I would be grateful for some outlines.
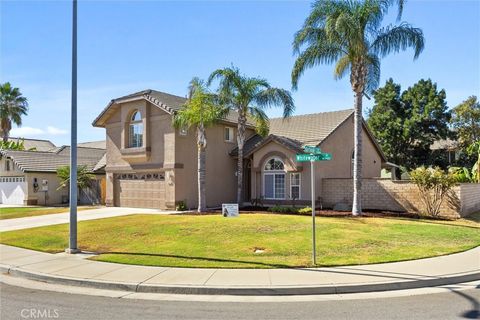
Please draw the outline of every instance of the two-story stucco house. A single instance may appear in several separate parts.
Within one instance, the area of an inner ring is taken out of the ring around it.
[[[106,128],[106,173],[107,177],[106,204],[112,206],[139,207],[173,209],[178,202],[185,201],[188,207],[197,207],[197,157],[195,131],[176,129],[172,126],[172,115],[186,102],[185,98],[153,90],[146,90],[112,100],[94,121],[93,126]],[[255,134],[254,128],[250,123],[247,129],[247,140],[244,150],[244,200],[247,204],[253,198],[262,198],[264,203],[290,203],[292,198],[305,203],[310,200],[310,163],[296,162],[295,155],[301,152],[304,145],[317,145],[325,152],[333,153],[333,160],[316,163],[316,180],[317,196],[321,197],[322,178],[352,178],[353,137],[353,109],[330,112],[295,116],[285,119],[270,119],[270,136],[263,138]],[[207,130],[207,177],[206,181],[207,197],[207,206],[216,207],[224,203],[236,201],[236,114],[230,114],[221,122]],[[366,125],[363,135],[363,177],[379,177],[382,165],[386,160]]]

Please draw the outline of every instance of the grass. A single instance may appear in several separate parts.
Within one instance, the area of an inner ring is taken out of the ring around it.
[[[101,253],[93,259],[101,261],[142,265],[188,267],[250,268],[295,267],[311,266],[311,218],[307,216],[263,214],[244,214],[237,218],[225,218],[215,215],[194,216],[170,215],[135,215],[79,222],[78,246],[83,250]],[[391,218],[322,218],[317,218],[317,245],[318,265],[327,266],[378,263],[424,258],[463,251],[480,245],[480,224],[473,226],[465,226],[428,221]],[[62,252],[68,243],[68,225],[56,225],[30,229],[0,233],[0,243],[47,252]],[[260,254],[254,253],[255,249],[266,250]]]
[[[0,208],[0,220],[9,219],[28,217],[35,216],[51,214],[59,213],[68,212],[69,208],[67,207],[10,207],[8,208]],[[78,208],[79,211],[84,210],[93,209],[97,207],[91,206],[83,206]]]

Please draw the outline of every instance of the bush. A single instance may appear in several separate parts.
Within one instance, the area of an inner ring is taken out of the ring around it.
[[[437,167],[435,168],[426,168],[422,166],[410,172],[411,180],[416,184],[419,189],[421,198],[425,205],[426,209],[428,215],[435,217],[439,216],[441,204],[449,193],[456,182],[454,175],[446,172]]]
[[[311,207],[305,207],[298,210],[299,215],[300,214],[309,215],[313,212],[312,211]]]
[[[187,206],[185,201],[179,201],[178,203],[177,201],[176,207],[176,211],[184,211],[188,210]]]
[[[271,207],[270,206],[267,210],[270,212],[281,213],[297,213],[298,211],[298,209],[293,207],[283,206],[276,205]]]

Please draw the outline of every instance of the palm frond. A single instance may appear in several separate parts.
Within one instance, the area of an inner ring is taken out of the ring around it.
[[[382,57],[394,52],[396,53],[402,50],[406,50],[408,48],[414,48],[414,59],[416,59],[424,49],[425,42],[422,30],[418,28],[415,28],[405,22],[397,26],[390,26],[380,29],[377,36],[370,47],[372,51]]]
[[[248,112],[251,118],[254,120],[256,133],[263,137],[267,136],[269,133],[269,121],[268,117],[264,111],[260,108],[256,107],[249,107]]]
[[[253,100],[260,108],[279,107],[283,107],[283,116],[286,117],[292,115],[295,109],[294,102],[290,92],[284,89],[270,87],[267,89],[260,92],[255,96]]]

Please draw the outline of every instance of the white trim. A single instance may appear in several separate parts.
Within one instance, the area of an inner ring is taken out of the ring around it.
[[[263,183],[262,187],[263,195],[265,200],[286,200],[286,196],[285,198],[286,192],[286,174],[284,171],[280,171],[276,170],[278,171],[267,171],[262,173],[263,177]],[[276,191],[275,184],[275,175],[283,175],[284,177],[284,197],[282,198],[275,198]],[[272,175],[273,177],[273,198],[267,198],[265,194],[265,176],[267,176],[268,175]]]
[[[234,128],[229,126],[225,126],[223,132],[223,138],[225,142],[230,142],[230,143],[234,142]],[[229,139],[226,139],[226,130],[228,130],[229,134]]]
[[[291,172],[290,175],[290,198],[293,199],[292,194],[292,188],[293,186],[297,187],[298,185],[299,191],[299,197],[295,199],[297,200],[301,200],[302,198],[301,193],[301,189],[302,181],[301,172]],[[298,175],[299,177],[299,184],[297,185],[293,185],[292,183],[292,179],[293,175]]]

